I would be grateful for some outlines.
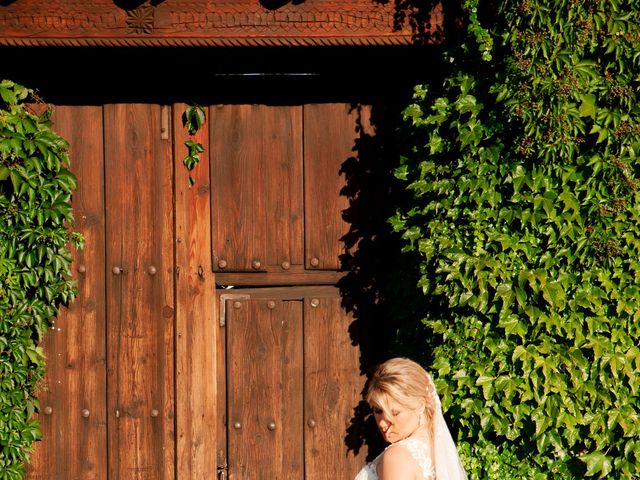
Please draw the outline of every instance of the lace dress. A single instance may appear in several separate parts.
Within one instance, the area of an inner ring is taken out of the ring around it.
[[[407,449],[418,464],[422,472],[423,480],[435,480],[435,468],[431,458],[427,453],[428,451],[427,446],[423,440],[410,437],[399,441],[389,446],[396,445],[402,445]],[[373,461],[366,464],[360,471],[355,478],[355,480],[378,480],[377,467],[385,452],[380,453]]]

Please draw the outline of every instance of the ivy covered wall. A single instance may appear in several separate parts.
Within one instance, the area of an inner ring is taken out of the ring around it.
[[[71,254],[68,248],[81,246],[82,238],[70,229],[73,219],[70,201],[76,186],[75,176],[68,170],[67,142],[51,130],[50,110],[43,105],[31,90],[7,80],[0,80],[0,480],[17,480],[22,478],[34,441],[42,436],[34,413],[38,411],[37,390],[44,373],[45,359],[41,344],[44,335],[51,326],[61,304],[71,301],[75,294],[75,286],[70,273]]]
[[[432,307],[424,313],[423,324],[437,339],[432,362],[445,407],[459,430],[459,443],[471,479],[640,478],[640,199],[638,178],[640,147],[640,2],[626,0],[467,0],[464,40],[449,49],[443,62],[444,82],[416,87],[414,102],[406,108],[403,134],[408,147],[395,173],[412,193],[412,201],[391,219],[392,227],[403,236],[405,251],[420,261],[419,287]]]

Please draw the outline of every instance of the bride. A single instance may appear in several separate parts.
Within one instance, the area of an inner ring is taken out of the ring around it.
[[[461,464],[456,447],[443,417],[440,401],[433,382],[428,373],[417,363],[405,358],[393,358],[378,366],[370,380],[367,388],[366,399],[372,409],[378,427],[386,442],[390,444],[377,458],[365,465],[354,480],[466,480],[467,476]]]

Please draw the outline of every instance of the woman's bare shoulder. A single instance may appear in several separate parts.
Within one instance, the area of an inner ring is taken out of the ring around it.
[[[419,471],[419,466],[409,450],[403,444],[394,444],[387,448],[381,458],[378,468],[378,475],[380,480],[412,480],[422,477],[416,475]]]

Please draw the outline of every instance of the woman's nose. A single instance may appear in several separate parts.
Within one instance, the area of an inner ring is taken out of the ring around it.
[[[378,426],[382,428],[382,427],[386,427],[389,426],[390,422],[384,417],[380,417],[378,420]]]

